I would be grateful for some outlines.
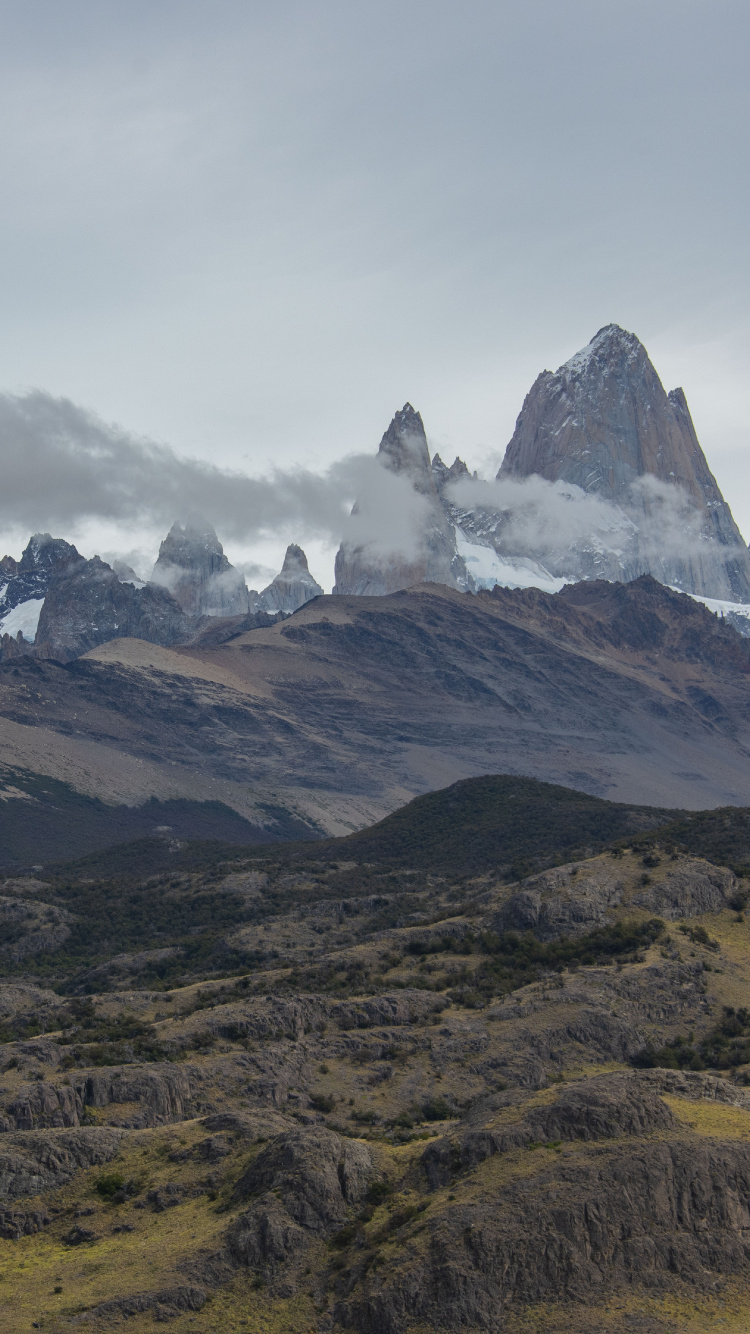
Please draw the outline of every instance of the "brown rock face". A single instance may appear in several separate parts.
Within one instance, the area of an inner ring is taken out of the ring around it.
[[[626,556],[626,578],[649,572],[666,583],[674,583],[691,593],[750,602],[750,556],[699,444],[682,388],[666,393],[639,338],[614,324],[601,328],[589,345],[554,372],[542,371],[527,395],[497,479],[522,478],[536,474],[551,482],[564,481],[619,505],[640,531],[649,520],[657,525],[671,486],[679,488],[697,518],[694,550],[669,551],[665,540],[660,551],[658,530],[648,544],[642,538]],[[623,577],[622,564],[618,573],[600,572],[611,577]]]
[[[467,583],[465,566],[456,551],[455,533],[441,505],[431,464],[422,417],[408,402],[394,417],[379,446],[379,459],[390,472],[407,478],[417,493],[427,500],[426,518],[416,538],[416,554],[407,556],[399,551],[388,552],[386,544],[379,544],[378,549],[342,543],[336,558],[335,569],[336,583],[333,592],[337,594],[382,595],[410,587],[422,582],[434,582],[465,588]]]

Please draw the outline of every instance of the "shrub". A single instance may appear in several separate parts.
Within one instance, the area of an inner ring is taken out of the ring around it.
[[[335,1106],[335,1100],[332,1096],[322,1093],[314,1093],[310,1095],[310,1104],[316,1110],[326,1114],[332,1112]]]

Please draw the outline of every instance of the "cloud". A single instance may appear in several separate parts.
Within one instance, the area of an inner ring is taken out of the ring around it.
[[[618,551],[633,537],[633,524],[619,507],[599,496],[587,493],[573,483],[553,482],[535,475],[522,479],[503,478],[490,482],[473,479],[462,479],[447,486],[447,497],[460,509],[477,509],[484,512],[486,525],[498,539],[502,548],[510,553],[533,554],[541,559],[586,542],[601,550]]]
[[[522,479],[504,478],[491,482],[463,478],[447,487],[448,498],[459,509],[482,510],[484,530],[498,540],[502,551],[517,555],[532,555],[541,560],[555,558],[556,567],[564,569],[566,552],[577,552],[584,548],[623,559],[650,563],[683,560],[705,553],[709,540],[703,535],[701,515],[683,489],[647,475],[635,480],[630,489],[632,501],[626,508],[567,482],[552,482],[535,475]]]
[[[175,522],[197,512],[213,525],[222,541],[234,541],[246,547],[263,538],[285,536],[300,542],[318,538],[336,543],[341,539],[376,552],[413,554],[430,505],[414,490],[408,477],[394,475],[374,456],[349,455],[321,473],[299,467],[279,469],[259,478],[177,455],[172,449],[110,425],[70,401],[36,391],[21,396],[0,395],[0,460],[3,482],[0,492],[0,524],[13,530],[40,531],[68,537],[93,521],[101,525],[164,532]],[[142,547],[130,551],[126,558],[141,572],[149,563]],[[262,578],[267,572],[259,566],[250,566],[242,572]]]

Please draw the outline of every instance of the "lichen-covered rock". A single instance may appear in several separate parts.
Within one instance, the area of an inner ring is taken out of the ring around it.
[[[112,1067],[84,1072],[76,1072],[75,1088],[83,1107],[105,1108],[111,1104],[132,1103],[140,1104],[140,1111],[132,1123],[138,1127],[169,1123],[185,1119],[190,1115],[194,1093],[194,1082],[190,1068],[155,1063],[147,1066]]]
[[[41,1192],[62,1185],[81,1169],[109,1162],[119,1151],[124,1131],[98,1127],[44,1132],[11,1133],[0,1140],[0,1199],[12,1199]]]
[[[18,1240],[22,1236],[35,1234],[50,1223],[50,1216],[45,1209],[28,1210],[0,1209],[0,1237],[9,1240]]]
[[[178,1285],[174,1287],[151,1293],[139,1293],[103,1302],[75,1318],[75,1324],[106,1319],[118,1321],[151,1312],[156,1321],[168,1320],[190,1311],[196,1312],[202,1310],[207,1300],[207,1294],[204,1289],[195,1285]]]
[[[674,1127],[675,1119],[668,1106],[653,1088],[646,1087],[635,1073],[617,1076],[608,1075],[583,1081],[564,1089],[552,1104],[536,1108],[514,1124],[471,1124],[482,1120],[482,1105],[466,1119],[466,1127],[429,1145],[422,1156],[422,1163],[432,1188],[446,1184],[453,1172],[469,1170],[488,1157],[537,1142],[610,1139],[622,1135],[642,1135],[655,1130],[667,1130]]]
[[[40,1080],[26,1087],[7,1108],[18,1130],[29,1130],[58,1127],[75,1127],[79,1125],[83,1107],[81,1099],[75,1088],[70,1085],[55,1085]]]
[[[672,1142],[644,1141],[638,1147],[613,1145],[559,1157],[547,1168],[497,1189],[485,1182],[478,1198],[455,1202],[428,1219],[426,1243],[408,1251],[408,1262],[370,1273],[355,1290],[353,1277],[341,1278],[335,1316],[341,1326],[365,1334],[402,1334],[417,1325],[449,1330],[503,1330],[516,1303],[587,1301],[639,1282],[655,1289],[679,1281],[699,1290],[713,1285],[719,1276],[750,1272],[750,1146],[674,1138]]]
[[[651,911],[668,920],[676,920],[718,911],[724,908],[738,890],[737,878],[727,869],[714,866],[707,862],[685,860],[678,868],[669,871],[664,878],[635,894],[631,900],[634,905]]]
[[[234,1194],[241,1199],[270,1190],[276,1193],[293,1219],[311,1231],[324,1233],[345,1221],[347,1207],[363,1199],[374,1170],[371,1150],[364,1144],[345,1138],[326,1128],[313,1127],[281,1135],[272,1140],[237,1183]]]
[[[362,1143],[347,1139],[328,1129],[314,1127],[277,1136],[258,1156],[236,1185],[235,1196],[240,1199],[254,1198],[251,1208],[237,1219],[227,1232],[228,1250],[233,1259],[270,1277],[291,1257],[299,1259],[313,1238],[329,1236],[346,1222],[348,1208],[361,1202],[376,1171],[371,1149]]]

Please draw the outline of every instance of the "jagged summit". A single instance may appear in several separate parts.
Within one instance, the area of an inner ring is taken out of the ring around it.
[[[588,345],[553,372],[543,370],[527,395],[497,479],[539,476],[551,482],[568,482],[615,503],[641,532],[644,523],[654,529],[671,496],[673,508],[682,504],[696,521],[692,550],[670,550],[665,531],[661,549],[652,534],[648,551],[643,540],[616,572],[602,563],[599,572],[607,577],[629,577],[650,570],[665,582],[677,584],[688,592],[750,602],[750,556],[699,444],[682,388],[666,393],[642,342],[633,334],[612,323],[600,329]]]
[[[448,483],[464,478],[470,478],[471,474],[466,464],[457,456],[449,468],[442,460],[438,452],[433,457],[431,467],[438,493],[442,495],[443,490]]]
[[[431,464],[424,425],[420,414],[407,402],[401,410],[396,413],[380,442],[378,453],[385,465],[395,473],[407,473],[417,491],[437,500],[437,494]]]
[[[35,533],[30,539],[19,561],[5,555],[0,562],[0,637],[7,636],[17,641],[19,634],[27,644],[34,642],[40,611],[55,570],[63,563],[79,558],[79,554],[73,545],[48,533]]]
[[[539,475],[551,481],[563,480],[615,500],[626,499],[633,482],[647,474],[669,483],[681,485],[702,508],[725,504],[700,447],[682,389],[666,393],[645,348],[636,335],[612,324],[603,327],[586,346],[556,370],[541,372],[527,396],[497,477]],[[725,532],[740,538],[731,518]]]
[[[165,588],[171,593],[187,615],[227,616],[244,615],[249,609],[248,593],[243,576],[228,562],[214,528],[200,516],[191,515],[184,525],[176,521],[161,546],[150,582]]]
[[[566,372],[569,377],[574,377],[588,373],[592,363],[599,362],[606,366],[618,359],[639,359],[641,354],[646,355],[645,349],[636,335],[615,324],[607,324],[599,330],[585,347],[568,359],[558,370],[558,374]]]
[[[287,548],[281,571],[260,594],[260,600],[269,612],[281,611],[288,614],[297,610],[311,599],[323,594],[323,589],[310,573],[307,558],[303,549],[295,544],[290,544]]]
[[[380,442],[378,457],[388,470],[407,479],[415,491],[428,501],[417,521],[406,553],[393,538],[393,549],[389,549],[387,534],[387,515],[383,515],[377,545],[342,542],[336,557],[334,594],[382,595],[429,581],[461,587],[466,587],[466,568],[457,552],[454,528],[442,506],[430,457],[424,425],[420,414],[408,402],[395,415]],[[354,516],[368,506],[369,497],[364,497],[354,506]]]
[[[50,581],[39,618],[35,648],[37,655],[63,662],[73,660],[94,647],[116,638],[139,638],[155,644],[168,645],[186,639],[193,624],[167,589],[151,583],[137,586],[120,579],[111,566],[96,556],[87,561],[76,553],[75,557],[58,564]]]

